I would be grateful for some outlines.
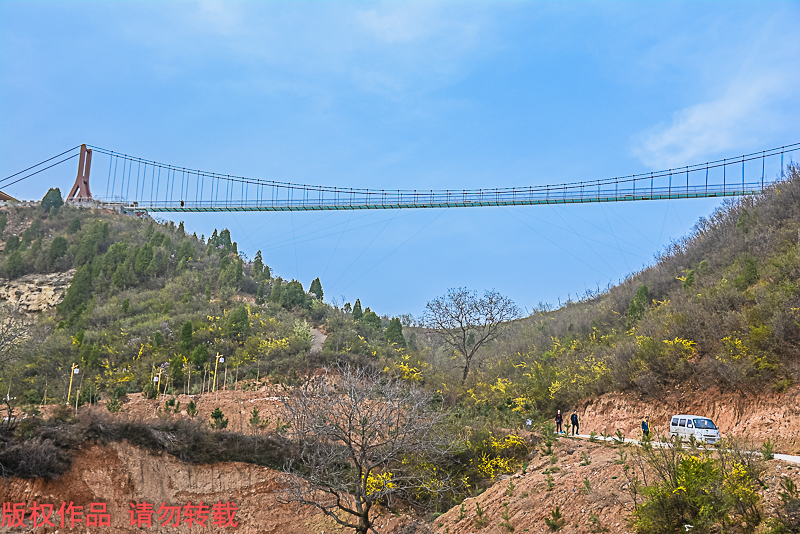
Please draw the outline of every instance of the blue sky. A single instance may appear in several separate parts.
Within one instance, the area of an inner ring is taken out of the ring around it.
[[[1,2],[0,7],[0,177],[4,177],[79,143],[87,143],[141,157],[209,171],[312,184],[383,188],[483,188],[581,181],[680,166],[800,141],[800,31],[800,2],[758,2],[354,2]],[[420,313],[426,302],[453,287],[500,290],[528,310],[541,301],[552,303],[616,281],[652,262],[655,254],[719,204],[711,199],[598,205],[338,213],[188,215],[176,218],[199,235],[227,227],[250,258],[259,249],[275,274],[309,283],[319,275],[328,300],[360,300],[382,314]],[[41,198],[49,186],[71,187],[77,167],[71,162],[7,189],[18,198]],[[104,184],[97,174],[94,193]]]

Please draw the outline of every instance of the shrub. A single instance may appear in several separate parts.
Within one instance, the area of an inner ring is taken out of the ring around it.
[[[760,468],[753,458],[752,451],[748,451],[740,444],[728,449],[721,443],[715,459],[710,453],[693,452],[683,448],[680,441],[676,439],[670,448],[657,448],[653,447],[638,449],[636,454],[658,475],[652,485],[642,488],[632,484],[630,490],[641,493],[646,500],[634,510],[633,527],[641,534],[665,534],[680,531],[685,524],[692,524],[697,532],[705,532],[717,523],[736,524],[746,526],[745,532],[753,532],[762,519],[759,508],[760,496],[756,490],[762,486],[759,477]]]
[[[221,430],[226,428],[229,422],[227,418],[225,418],[223,413],[219,407],[216,407],[211,414],[211,421],[210,425],[212,429]]]
[[[765,441],[761,448],[761,453],[764,460],[770,460],[774,459],[774,445],[769,438]]]
[[[545,518],[545,524],[549,527],[551,531],[557,531],[561,530],[564,526],[566,522],[560,511],[560,507],[556,505],[556,508],[551,512],[551,516]]]

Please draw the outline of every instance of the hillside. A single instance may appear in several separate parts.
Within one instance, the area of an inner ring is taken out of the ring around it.
[[[651,267],[628,277],[622,284],[566,304],[556,311],[543,304],[530,317],[514,322],[505,337],[484,349],[480,369],[467,380],[463,389],[450,387],[457,381],[447,369],[452,353],[437,337],[423,329],[414,329],[419,346],[433,347],[423,355],[433,371],[430,379],[445,384],[449,399],[469,409],[470,413],[518,425],[528,416],[551,418],[556,409],[569,410],[583,401],[611,391],[622,391],[657,400],[679,387],[686,391],[712,389],[757,395],[764,391],[782,391],[797,381],[800,342],[800,169],[793,167],[788,180],[768,189],[763,195],[727,200],[709,218],[700,220],[689,235],[671,244]]]

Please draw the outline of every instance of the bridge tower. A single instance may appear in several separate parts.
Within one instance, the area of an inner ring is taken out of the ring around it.
[[[70,192],[67,196],[67,201],[74,201],[91,200],[92,196],[90,191],[89,182],[92,154],[92,150],[87,148],[85,144],[82,144],[80,154],[78,170],[76,180]]]

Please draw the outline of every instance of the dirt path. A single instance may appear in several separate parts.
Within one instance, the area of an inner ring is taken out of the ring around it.
[[[629,393],[610,393],[582,403],[576,407],[583,432],[593,431],[613,435],[620,429],[625,437],[637,437],[640,433],[642,419],[649,415],[652,432],[657,435],[668,429],[669,420],[674,414],[685,413],[710,417],[718,426],[723,436],[741,436],[762,444],[768,437],[775,445],[775,449],[789,455],[800,454],[800,387],[794,386],[781,393],[769,391],[749,394],[714,390],[674,389],[662,392],[658,397],[645,398]],[[562,408],[562,413],[572,412]]]
[[[312,354],[317,353],[322,351],[322,348],[327,338],[327,335],[316,329],[312,327],[311,331],[313,338],[312,346],[311,351]]]

